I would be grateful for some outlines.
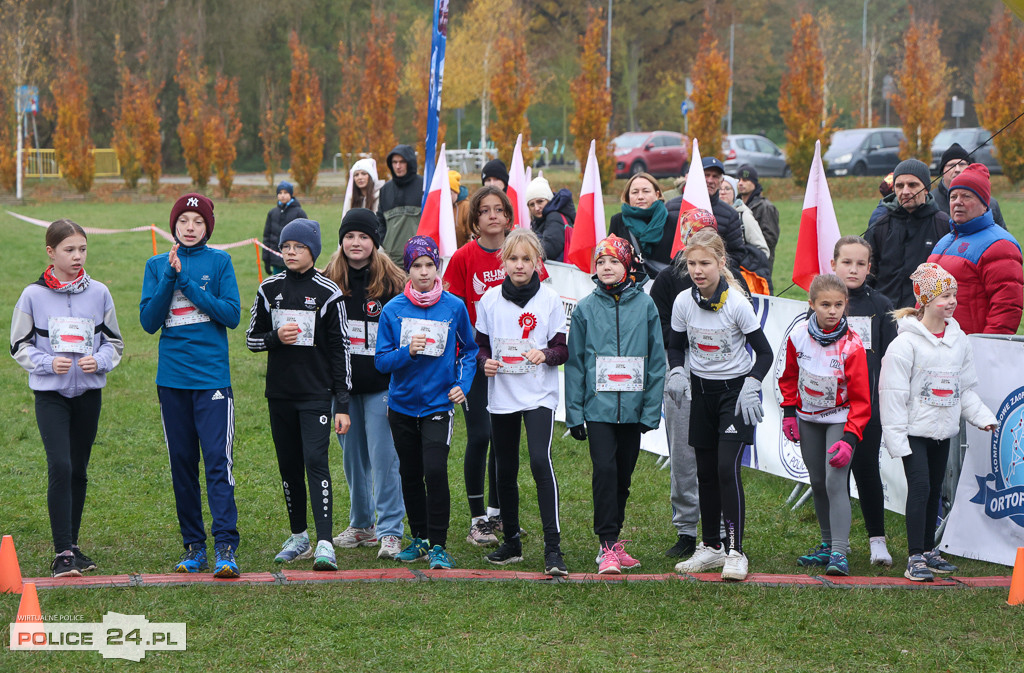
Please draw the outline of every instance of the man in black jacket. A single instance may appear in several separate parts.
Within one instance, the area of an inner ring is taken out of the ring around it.
[[[277,205],[269,211],[266,219],[263,236],[263,245],[272,250],[279,252],[279,237],[282,230],[287,224],[296,219],[304,219],[308,216],[294,197],[294,186],[283,180],[277,187]],[[264,248],[261,255],[265,272],[269,275],[279,273],[285,270],[285,266],[281,256]]]
[[[399,144],[387,155],[387,163],[392,179],[383,185],[380,192],[377,215],[379,222],[382,247],[395,263],[402,266],[404,247],[409,238],[416,234],[418,228],[424,187],[423,177],[417,174],[417,159],[412,146]]]
[[[737,170],[737,189],[738,195],[751,211],[763,234],[769,249],[769,274],[773,268],[776,248],[780,235],[779,214],[777,209],[772,202],[763,196],[756,169],[748,164],[744,164]]]

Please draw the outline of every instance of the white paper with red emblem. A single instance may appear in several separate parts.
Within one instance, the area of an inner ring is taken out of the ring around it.
[[[48,328],[51,350],[56,353],[70,353],[93,354],[93,341],[95,329],[95,323],[91,318],[55,316],[48,319]]]
[[[350,354],[355,355],[374,356],[377,337],[378,323],[359,320],[348,320],[346,323],[346,331],[349,337],[350,343]]]
[[[168,328],[205,322],[209,322],[211,318],[201,310],[179,290],[174,290],[167,317],[165,318],[164,327]]]
[[[308,347],[314,346],[315,332],[315,311],[288,309],[275,309],[271,311],[272,322],[274,330],[278,330],[283,325],[290,323],[298,324],[299,329],[297,339],[294,345]]]
[[[426,347],[419,353],[431,357],[439,357],[445,352],[449,329],[448,323],[438,321],[415,318],[403,318],[400,335],[400,347],[410,346],[412,335],[426,335]]]
[[[645,365],[643,357],[596,356],[596,392],[635,392],[644,390],[645,374]]]
[[[924,371],[924,386],[919,392],[924,403],[936,407],[949,407],[958,405],[960,401],[960,371],[937,369],[929,369]]]
[[[504,374],[523,374],[535,371],[537,366],[526,359],[525,354],[535,347],[530,339],[514,338],[495,338],[491,340],[494,357],[500,364],[499,373]]]

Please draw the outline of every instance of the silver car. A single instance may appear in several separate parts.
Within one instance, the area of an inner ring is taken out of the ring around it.
[[[727,173],[734,176],[741,165],[748,164],[753,166],[758,173],[759,177],[789,177],[791,173],[785,153],[769,139],[759,135],[732,134],[724,137],[722,145],[723,164]]]

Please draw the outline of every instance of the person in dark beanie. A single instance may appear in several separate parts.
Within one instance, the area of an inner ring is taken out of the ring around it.
[[[780,236],[779,213],[774,204],[763,195],[763,189],[758,180],[758,174],[755,168],[748,164],[742,164],[737,171],[737,195],[749,208],[761,230],[769,250],[769,269],[773,268],[776,248]]]
[[[909,159],[899,163],[893,173],[893,192],[882,199],[881,204],[886,210],[862,236],[871,246],[871,275],[867,283],[892,301],[895,308],[913,307],[916,301],[910,275],[921,263],[925,262],[935,245],[949,230],[949,217],[940,211],[928,189],[930,178],[928,166],[917,159]]]
[[[215,225],[213,201],[195,193],[181,196],[172,206],[169,223],[175,242],[170,252],[152,256],[146,263],[140,305],[140,323],[150,335],[160,331],[156,383],[179,524],[185,551],[174,568],[176,572],[193,573],[208,569],[205,527],[203,521],[198,466],[201,455],[205,466],[207,500],[211,515],[216,558],[214,574],[218,577],[239,577],[240,571],[234,556],[239,544],[233,473],[234,408],[229,363],[227,329],[234,329],[240,322],[240,299],[230,254],[207,246]]]
[[[965,170],[970,162],[970,157],[965,149],[957,143],[953,143],[941,156],[939,166],[940,181],[931,192],[940,210],[946,214],[950,214],[949,198],[950,200],[949,190],[952,180]],[[994,222],[1001,227],[1007,229],[998,202],[993,197],[989,203],[989,207],[992,212]]]
[[[418,228],[424,187],[423,177],[417,174],[417,157],[412,146],[399,144],[388,154],[386,162],[392,177],[380,190],[377,214],[379,226],[379,234],[384,250],[397,265],[402,265],[404,247],[406,243],[416,232]]]
[[[277,185],[277,205],[268,212],[264,228],[262,258],[266,274],[275,274],[286,270],[280,255],[274,253],[279,251],[278,245],[281,231],[289,222],[299,218],[308,218],[306,214],[299,203],[294,197],[294,186],[285,180]]]
[[[332,431],[345,435],[350,425],[348,409],[351,384],[349,342],[345,328],[346,316],[340,288],[313,267],[321,251],[320,223],[302,217],[289,223],[281,232],[281,250],[287,271],[270,277],[260,285],[252,307],[246,343],[251,352],[268,352],[265,392],[291,532],[274,561],[281,564],[310,556],[311,546],[307,530],[307,500],[304,480],[308,475],[309,493],[317,540],[312,569],[325,571],[338,570],[332,539],[333,493],[328,457]]]
[[[482,185],[499,187],[503,191],[507,192],[509,181],[509,174],[506,165],[499,159],[494,159],[487,162],[482,169],[481,177]]]

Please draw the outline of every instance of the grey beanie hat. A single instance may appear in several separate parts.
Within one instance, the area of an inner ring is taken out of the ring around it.
[[[893,173],[893,178],[894,182],[899,176],[908,174],[916,177],[927,187],[930,183],[930,173],[928,165],[917,159],[912,158],[903,161],[898,164]]]

